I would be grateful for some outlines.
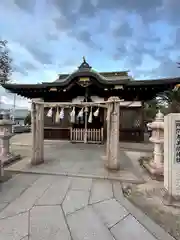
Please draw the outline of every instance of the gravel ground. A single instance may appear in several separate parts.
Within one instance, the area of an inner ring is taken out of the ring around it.
[[[158,224],[167,232],[171,235],[178,240],[180,240],[180,208],[171,207],[169,206],[165,206],[162,201],[163,189],[163,182],[159,182],[152,180],[151,180],[146,183],[141,185],[131,186],[131,189],[126,187],[125,193],[128,199],[135,205],[139,208],[147,215]]]

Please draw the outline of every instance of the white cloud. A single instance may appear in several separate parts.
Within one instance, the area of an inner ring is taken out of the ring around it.
[[[16,107],[25,108],[29,107],[30,102],[29,104],[28,100],[18,97],[15,95],[14,95],[10,97],[6,96],[1,96],[0,99],[1,103],[6,105],[10,105],[13,106],[15,104]]]
[[[30,107],[30,102],[26,99],[21,97],[8,92],[5,89],[1,88],[0,89],[0,101],[1,107],[9,108],[13,108],[14,104],[14,100],[15,100],[15,104],[16,108],[24,108],[26,109]]]

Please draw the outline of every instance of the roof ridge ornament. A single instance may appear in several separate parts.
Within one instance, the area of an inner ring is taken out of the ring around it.
[[[91,67],[87,62],[85,58],[85,56],[83,56],[83,61],[79,67],[78,66],[79,70],[85,70],[83,69],[90,70],[91,68]]]

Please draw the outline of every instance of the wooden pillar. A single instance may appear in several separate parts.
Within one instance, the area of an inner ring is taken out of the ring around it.
[[[44,162],[44,105],[33,102],[32,105],[32,137],[33,141],[32,146],[32,155],[31,164],[33,165],[37,165]],[[35,100],[39,102],[42,101],[41,99]]]
[[[107,100],[110,102],[108,108],[109,114],[108,112],[107,127],[107,141],[106,152],[107,156],[106,161],[106,166],[108,169],[115,170],[119,170],[120,165],[119,162],[118,154],[119,144],[119,121],[120,105],[119,98],[117,97],[111,97]]]

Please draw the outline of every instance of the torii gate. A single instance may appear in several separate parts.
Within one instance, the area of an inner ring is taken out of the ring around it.
[[[110,97],[107,101],[95,102],[85,102],[78,104],[66,102],[65,103],[61,102],[45,102],[40,99],[33,99],[32,103],[31,114],[32,138],[32,151],[31,164],[36,165],[40,164],[44,162],[44,106],[49,107],[57,107],[57,106],[65,108],[66,107],[81,106],[85,107],[92,106],[102,107],[107,109],[107,137],[106,150],[106,154],[103,158],[105,162],[105,166],[109,169],[114,170],[119,170],[120,165],[118,157],[119,133],[119,125],[120,103],[124,100],[121,100],[117,97]]]

